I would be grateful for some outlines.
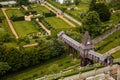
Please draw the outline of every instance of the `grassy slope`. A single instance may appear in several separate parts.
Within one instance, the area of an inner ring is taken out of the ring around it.
[[[120,50],[116,52],[112,55],[114,58],[120,58]]]
[[[98,49],[98,52],[103,53],[107,52],[109,50],[117,46],[120,46],[120,30],[114,33],[105,39],[97,44],[96,47]],[[99,48],[99,49],[98,48]]]
[[[53,70],[55,70],[55,72],[59,72],[59,71],[69,67],[70,66],[72,66],[79,63],[79,60],[75,61],[72,61],[72,57],[68,56],[69,57],[60,58],[62,59],[57,59],[53,61],[49,61],[49,64],[48,62],[41,66],[36,67],[31,69],[29,69],[19,74],[14,75],[7,78],[9,79],[6,80],[20,80],[24,79],[33,80],[36,78],[38,78],[42,76],[51,73],[49,72],[54,73]]]

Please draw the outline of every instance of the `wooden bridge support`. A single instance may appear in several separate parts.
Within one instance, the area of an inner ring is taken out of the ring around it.
[[[81,58],[81,66],[83,67],[88,65],[86,64],[93,65],[93,61],[87,58]]]
[[[77,54],[77,50],[76,50],[70,46],[66,44],[67,48],[67,51],[68,55],[72,55],[73,57],[73,59],[75,59]]]

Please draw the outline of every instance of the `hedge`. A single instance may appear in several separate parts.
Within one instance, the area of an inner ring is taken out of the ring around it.
[[[37,14],[37,11],[31,10],[27,11],[25,11],[25,15],[29,15],[30,13],[33,14]]]
[[[50,29],[49,30],[53,28],[51,25],[51,24],[48,23],[45,19],[41,18],[38,19],[48,28],[46,29]]]
[[[17,16],[13,15],[10,19],[13,21],[23,21],[24,20],[24,16]]]
[[[56,14],[51,11],[47,13],[43,13],[43,14],[45,17],[49,17],[56,16]]]

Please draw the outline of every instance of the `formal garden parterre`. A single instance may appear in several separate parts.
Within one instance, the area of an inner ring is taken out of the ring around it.
[[[10,34],[1,39],[3,43],[0,43],[0,52],[1,50],[0,56],[0,61],[6,61],[10,67],[4,71],[10,71],[11,73],[14,72],[14,73],[4,77],[5,79],[12,80],[19,80],[17,79],[30,80],[35,79],[49,74],[53,74],[61,71],[68,67],[70,67],[74,65],[79,64],[80,56],[78,56],[78,54],[76,59],[75,59],[71,56],[66,57],[66,48],[62,43],[58,41],[56,35],[59,31],[64,30],[70,36],[76,40],[80,42],[81,42],[81,38],[83,34],[82,26],[78,26],[75,28],[70,27],[67,23],[62,20],[54,15],[51,16],[52,12],[43,6],[39,4],[30,4],[24,6],[28,7],[28,11],[24,10],[22,6],[18,7],[12,7],[6,8],[6,12],[20,38],[16,40],[13,35],[2,12],[0,13],[0,17],[3,16],[2,22],[0,22],[0,33],[3,34]],[[57,8],[60,8],[66,11],[64,12],[70,13],[70,15],[79,20],[82,21],[83,18],[80,17],[85,16],[85,15],[89,9],[89,4],[91,3],[87,0],[82,0],[82,2],[76,7],[73,3],[68,6],[64,6],[59,4],[60,3],[52,2]],[[120,31],[116,32],[97,44],[96,45],[96,50],[101,53],[104,53],[109,50],[115,47],[120,45]],[[105,30],[106,31],[112,28],[108,26],[114,26],[112,25],[119,23],[120,19],[119,16],[119,11],[114,12],[116,13],[112,13],[110,20],[103,23]],[[45,35],[47,34],[35,20],[37,18],[38,18],[41,23],[48,29],[52,31],[52,35],[51,36]],[[37,17],[33,16],[31,20],[32,21],[19,20],[21,21],[13,20],[18,18],[20,17],[22,20],[24,15],[28,16],[32,14],[31,13],[35,15],[39,14]],[[34,42],[38,42],[38,46],[35,47],[23,48],[23,45],[32,43],[36,43]],[[115,58],[119,58],[119,51],[118,51],[112,56]],[[50,14],[50,16],[46,16],[46,14]],[[26,70],[21,72],[22,68],[24,70]],[[8,42],[4,41],[5,40],[7,40],[8,38]],[[19,46],[19,49],[15,47]],[[96,36],[92,36],[93,38]],[[73,69],[75,68],[77,67],[73,67]],[[72,55],[75,56],[77,56],[76,55]],[[10,36],[9,38],[7,37]],[[27,70],[25,69],[28,68]],[[20,71],[19,73],[17,72]]]

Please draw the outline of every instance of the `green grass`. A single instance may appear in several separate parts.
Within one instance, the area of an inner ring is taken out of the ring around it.
[[[52,1],[50,0],[46,0],[49,2],[53,5],[60,9],[64,8],[62,7],[67,8],[67,9],[65,12],[77,19],[80,20],[81,20],[80,15],[81,11],[82,12],[86,13],[88,11],[89,7],[90,0],[83,0],[78,4],[80,5],[75,6],[77,5],[71,4],[68,6],[62,5],[57,2]],[[68,9],[69,8],[78,8],[73,10],[71,10],[73,11],[69,10]]]
[[[6,43],[4,44],[8,47],[17,47],[17,44],[14,42],[8,42],[10,43]]]
[[[0,9],[0,16],[4,17],[2,21],[2,23],[0,23],[0,24],[2,31],[3,33],[3,31],[8,33],[13,36],[13,35],[10,29],[5,17],[4,16],[4,15]]]
[[[111,20],[103,23],[110,25],[111,27],[111,25],[115,25],[119,23],[120,21],[120,11],[117,12],[112,14],[110,19]]]
[[[73,8],[77,7],[78,9],[71,11],[72,10],[67,10],[66,12],[77,19],[81,20],[80,14],[83,12],[86,13],[87,12],[89,8],[89,4],[87,3],[83,3],[83,2],[78,5],[79,6],[72,5],[66,8],[69,8],[73,7]]]
[[[22,14],[21,10],[15,9],[7,9],[6,12],[9,18],[13,16],[14,15],[19,16],[23,16],[23,12]]]
[[[45,13],[48,12],[49,12],[49,10],[43,6],[42,6],[39,4],[33,4],[30,6],[34,9],[33,10],[37,11],[37,13],[42,15],[44,11]]]
[[[112,55],[114,58],[120,58],[120,50],[116,52]]]
[[[26,36],[27,34],[39,32],[39,31],[36,26],[37,25],[33,25],[33,23],[28,21],[19,21],[15,22],[12,22],[15,29],[19,36],[22,37]]]
[[[96,45],[96,49],[98,49],[98,52],[103,53],[104,53],[113,48],[117,46],[120,46],[120,30],[116,32],[109,36],[105,39],[97,44]]]
[[[64,69],[70,67],[68,66],[72,66],[79,63],[80,60],[74,61],[73,60],[71,56],[67,56],[69,57],[64,57],[60,59],[55,59],[57,60],[50,61],[40,66],[30,69],[29,69],[18,74],[10,75],[11,76],[6,79],[9,80],[24,80],[22,79],[35,80],[33,79],[38,78],[45,75],[52,73],[55,73],[52,71],[59,72]]]
[[[49,17],[44,19],[49,23],[49,25],[50,23],[52,27],[57,30],[58,29],[62,30],[67,29],[73,28],[70,26],[65,22],[59,18],[55,17]]]

